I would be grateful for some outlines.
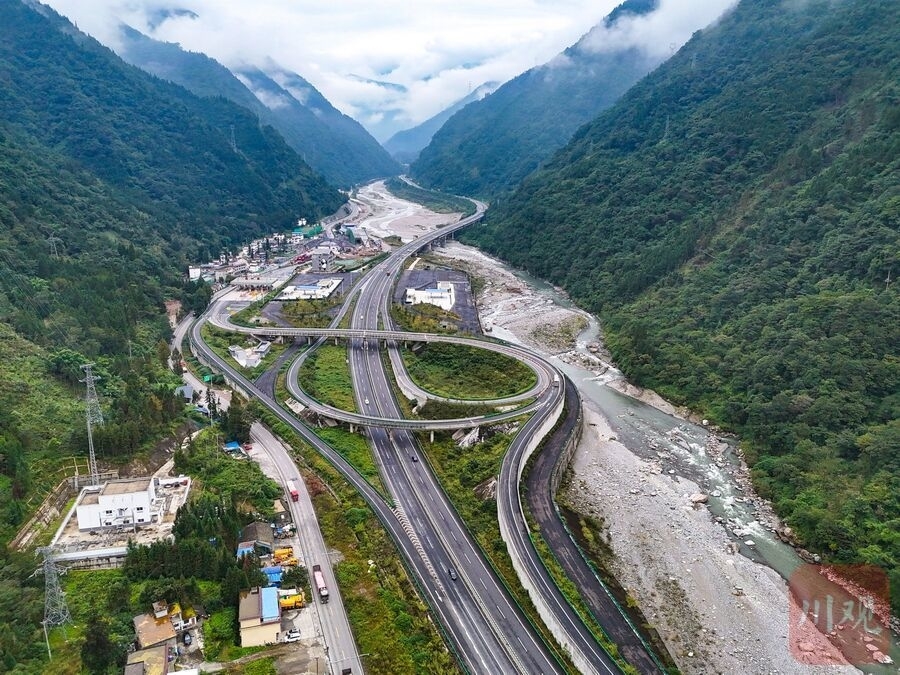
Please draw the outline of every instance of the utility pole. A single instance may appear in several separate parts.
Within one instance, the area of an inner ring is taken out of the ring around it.
[[[65,595],[61,590],[59,582],[59,571],[56,565],[53,547],[39,547],[35,553],[43,555],[43,572],[45,579],[45,611],[43,625],[48,652],[48,657],[52,658],[48,635],[48,629],[57,626],[61,626],[73,622],[65,599]]]
[[[80,381],[86,383],[87,390],[86,395],[86,415],[89,449],[89,467],[91,486],[99,485],[99,473],[97,465],[95,451],[92,434],[92,427],[95,425],[103,425],[103,419],[95,386],[96,380],[101,379],[92,374],[92,370],[93,363],[81,365],[81,369],[85,371],[85,379]]]

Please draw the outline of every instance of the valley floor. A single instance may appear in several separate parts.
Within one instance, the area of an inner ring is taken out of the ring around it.
[[[690,495],[703,491],[693,482],[666,472],[617,441],[608,420],[586,398],[584,433],[572,463],[570,484],[560,497],[581,513],[604,521],[613,553],[612,571],[659,632],[683,673],[858,673],[852,666],[811,666],[794,659],[788,636],[788,598],[785,582],[775,571],[732,551],[737,547],[704,505],[692,505]],[[589,318],[580,310],[561,307],[479,251],[454,242],[435,253],[448,257],[480,280],[479,311],[483,325],[490,326],[492,335],[528,345],[546,354],[556,354],[569,361],[577,359],[610,385],[672,415],[678,411],[654,393],[633,387],[616,371],[585,355],[574,356],[575,338]],[[818,633],[804,637],[802,655],[815,663],[841,663],[839,655],[828,651],[827,643]]]

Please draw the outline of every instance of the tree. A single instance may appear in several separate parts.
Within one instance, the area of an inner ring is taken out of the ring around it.
[[[85,640],[81,648],[81,662],[90,673],[106,674],[115,661],[115,652],[114,645],[109,635],[108,626],[104,620],[95,614],[89,619],[85,635]]]

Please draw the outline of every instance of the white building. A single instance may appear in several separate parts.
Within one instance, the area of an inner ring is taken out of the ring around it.
[[[88,530],[107,527],[122,526],[131,526],[153,522],[153,504],[156,499],[156,486],[153,478],[112,480],[98,488],[90,487],[84,489],[76,510],[79,530]]]
[[[277,299],[287,301],[291,300],[324,299],[329,297],[341,284],[341,279],[330,278],[319,280],[315,285],[302,285],[296,286],[292,285],[286,286],[283,292],[279,295]]]
[[[423,289],[409,288],[406,289],[405,300],[406,304],[417,304],[426,303],[435,305],[446,311],[450,311],[455,303],[455,295],[454,284],[451,282],[438,282],[436,288],[427,288]]]

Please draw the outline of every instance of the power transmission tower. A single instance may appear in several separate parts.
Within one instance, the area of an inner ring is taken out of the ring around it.
[[[36,552],[43,555],[43,572],[45,580],[45,609],[43,625],[47,642],[48,655],[50,655],[49,641],[47,634],[48,629],[57,626],[61,626],[73,622],[62,590],[59,581],[59,571],[56,565],[53,547],[39,547]]]
[[[50,247],[50,252],[53,257],[58,260],[59,256],[57,246],[57,244],[62,243],[61,239],[55,236],[51,235],[47,240]]]
[[[230,138],[232,151],[236,153],[237,151],[235,135],[235,129],[234,125],[230,125]]]
[[[99,473],[96,461],[95,451],[92,434],[92,427],[95,425],[103,425],[103,419],[95,386],[96,380],[101,379],[92,374],[92,370],[93,363],[81,365],[81,369],[85,371],[85,379],[80,380],[86,384],[87,389],[86,398],[86,414],[89,449],[89,466],[91,485],[99,485]]]

